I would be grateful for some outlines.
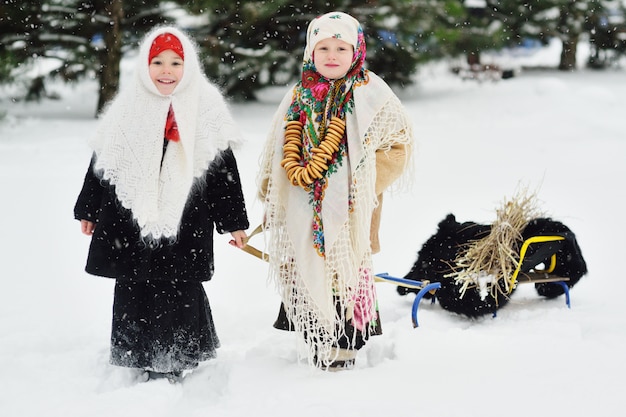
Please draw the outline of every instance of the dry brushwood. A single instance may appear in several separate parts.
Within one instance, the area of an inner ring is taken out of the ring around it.
[[[490,234],[479,240],[469,242],[465,247],[461,249],[452,266],[454,271],[446,276],[454,279],[460,287],[461,298],[469,288],[482,287],[478,279],[486,276],[491,278],[489,292],[492,297],[497,300],[497,290],[507,296],[513,291],[509,279],[519,264],[519,249],[522,242],[522,232],[531,219],[541,216],[535,204],[535,193],[528,195],[526,191],[521,191],[510,201],[505,200],[501,208],[496,210],[496,220],[491,226]]]

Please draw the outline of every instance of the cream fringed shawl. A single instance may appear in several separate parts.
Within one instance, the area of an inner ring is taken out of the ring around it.
[[[310,341],[307,352],[309,361],[327,362],[333,359],[333,346],[343,334],[343,320],[354,319],[355,326],[367,325],[374,316],[376,302],[370,243],[370,230],[372,214],[378,203],[375,187],[376,181],[376,150],[390,150],[394,144],[412,145],[412,129],[403,107],[391,90],[378,76],[369,71],[367,83],[354,88],[354,111],[346,114],[346,129],[349,153],[347,163],[342,164],[329,178],[322,205],[322,214],[325,248],[325,257],[320,256],[314,248],[311,230],[313,214],[309,201],[310,195],[300,187],[291,184],[280,164],[283,157],[282,147],[284,139],[284,116],[292,98],[289,92],[278,109],[262,159],[258,180],[266,211],[266,229],[269,233],[267,250],[270,256],[270,275],[277,284],[288,315],[298,331],[305,333]],[[335,303],[338,299],[340,307],[338,313]]]
[[[96,155],[95,172],[113,185],[118,199],[125,208],[129,209],[141,230],[142,237],[148,239],[175,238],[179,228],[183,211],[191,188],[201,178],[220,151],[231,147],[235,148],[242,140],[221,93],[205,77],[200,68],[195,47],[186,35],[173,27],[164,27],[151,31],[141,45],[137,59],[136,74],[129,87],[117,96],[107,109],[100,122],[96,135],[90,142]],[[182,79],[172,94],[168,96],[161,95],[149,77],[148,56],[152,40],[165,31],[176,35],[182,43],[184,51],[184,71]],[[180,141],[168,143],[167,150],[163,156],[164,130],[170,104],[173,108],[180,135]]]

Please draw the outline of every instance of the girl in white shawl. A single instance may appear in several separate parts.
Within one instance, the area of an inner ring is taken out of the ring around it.
[[[140,369],[143,377],[164,377],[177,381],[184,371],[194,369],[199,362],[214,357],[219,344],[207,296],[202,285],[213,276],[213,231],[232,234],[234,245],[242,247],[248,223],[235,157],[232,151],[242,140],[223,98],[202,73],[194,45],[184,33],[174,27],[160,27],[151,31],[140,45],[135,77],[107,109],[90,144],[93,149],[93,157],[74,210],[74,217],[81,222],[81,231],[92,237],[85,271],[91,274],[115,279],[111,341],[111,364]]]
[[[268,249],[270,260],[270,275],[278,285],[283,304],[275,327],[295,330],[304,336],[306,357],[312,365],[326,369],[351,368],[357,353],[370,336],[381,332],[377,311],[371,255],[379,250],[377,235],[383,191],[404,172],[411,154],[412,136],[411,125],[399,100],[383,80],[363,67],[366,49],[363,32],[358,21],[345,13],[331,12],[315,19],[309,24],[301,80],[288,92],[277,110],[264,152],[258,177],[259,193],[265,204],[265,229],[269,232]]]

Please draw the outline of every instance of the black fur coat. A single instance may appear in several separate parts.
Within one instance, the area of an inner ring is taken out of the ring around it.
[[[165,240],[150,243],[141,239],[139,229],[130,211],[122,207],[111,185],[99,179],[93,172],[93,159],[86,174],[83,186],[74,209],[74,217],[78,220],[85,219],[96,223],[87,259],[86,270],[90,274],[123,280],[142,281],[149,280],[188,281],[199,282],[212,278],[214,268],[213,247],[213,229],[221,234],[239,230],[246,230],[249,226],[237,165],[232,151],[228,149],[215,159],[200,182],[192,188],[183,213],[179,232],[174,243]]]

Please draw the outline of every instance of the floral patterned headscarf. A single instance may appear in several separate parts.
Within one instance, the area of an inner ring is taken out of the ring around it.
[[[303,62],[302,77],[296,88],[293,101],[286,116],[286,120],[300,120],[306,127],[305,131],[309,131],[314,136],[313,141],[317,139],[318,124],[335,116],[345,119],[345,112],[350,111],[353,86],[366,79],[364,64],[366,53],[366,46],[363,31],[358,21],[351,16],[342,12],[330,12],[315,19],[309,24],[307,32],[307,44],[305,49]],[[317,71],[313,62],[313,52],[317,43],[328,38],[336,38],[351,44],[354,49],[354,54],[351,67],[343,78],[338,80],[328,80]]]

